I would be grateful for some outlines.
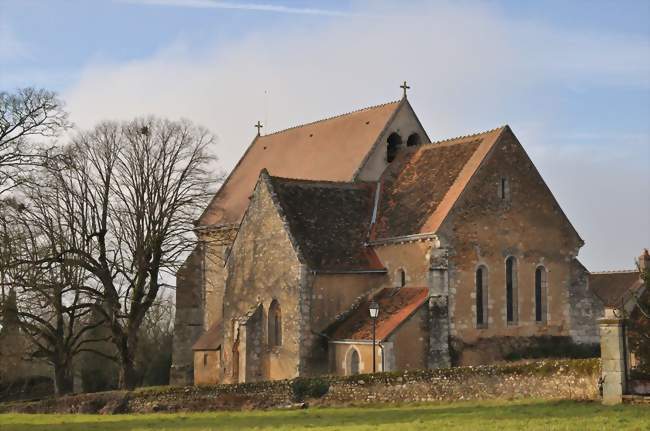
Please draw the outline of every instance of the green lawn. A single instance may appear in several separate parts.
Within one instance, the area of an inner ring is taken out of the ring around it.
[[[178,414],[123,415],[109,416],[85,415],[24,415],[20,414],[0,415],[0,431],[43,431],[138,430],[183,430],[187,431],[216,430],[222,431],[255,429],[262,430],[296,430],[315,429],[360,431],[365,430],[395,431],[408,430],[470,430],[474,431],[543,430],[639,430],[650,431],[650,407],[629,405],[612,407],[606,407],[593,402],[553,401],[527,401],[514,402],[496,401],[443,404],[412,405],[397,407],[329,408],[315,408],[304,410],[278,411],[263,411]]]

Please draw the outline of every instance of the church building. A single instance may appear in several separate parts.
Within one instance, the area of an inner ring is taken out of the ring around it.
[[[172,384],[236,383],[328,374],[348,374],[486,363],[499,360],[521,348],[546,340],[586,344],[598,344],[597,319],[604,305],[588,288],[589,273],[576,258],[583,242],[509,126],[432,143],[404,93],[403,99],[265,135],[260,131],[197,222],[198,245],[177,274],[176,309]]]

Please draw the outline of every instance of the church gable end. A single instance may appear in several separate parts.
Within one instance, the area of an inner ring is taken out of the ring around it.
[[[437,234],[449,255],[450,313],[453,317],[451,335],[469,346],[485,337],[513,337],[568,336],[571,323],[569,294],[572,284],[572,263],[583,243],[512,131],[506,127],[469,178],[437,230]],[[477,324],[476,273],[479,268],[487,274],[482,280],[482,311],[488,318]]]
[[[292,378],[298,375],[300,362],[301,328],[303,324],[300,300],[301,296],[302,263],[289,235],[286,224],[280,213],[274,199],[267,174],[263,172],[256,186],[227,260],[228,275],[225,288],[223,329],[224,333],[223,362],[224,381],[229,382],[258,381],[273,378]],[[282,310],[282,322],[281,333],[272,335],[281,338],[282,344],[270,343],[266,329],[269,309],[273,303]]]

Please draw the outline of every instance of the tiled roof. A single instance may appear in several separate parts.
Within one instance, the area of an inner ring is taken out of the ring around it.
[[[269,179],[283,213],[289,224],[290,232],[311,269],[318,270],[383,270],[384,268],[372,249],[364,246],[373,209],[375,184],[371,183],[343,183],[299,180],[273,177]]]
[[[589,287],[599,299],[603,302],[605,306],[618,308],[622,306],[632,293],[643,286],[639,271],[613,271],[611,272],[595,272],[589,274]]]
[[[350,181],[390,119],[401,104],[397,101],[364,109],[270,134],[257,137],[252,143],[208,206],[198,222],[200,226],[219,224],[239,223],[248,205],[249,199],[261,170],[265,168],[273,175],[284,177],[315,180]]]
[[[209,328],[206,332],[202,334],[192,347],[192,350],[197,351],[202,351],[217,350],[221,345],[223,337],[223,331],[222,322],[217,322]]]
[[[423,287],[405,287],[403,288],[384,288],[373,298],[379,305],[379,313],[376,323],[376,341],[382,341],[388,337],[418,309],[428,300],[428,289]],[[369,314],[370,299],[363,300],[342,320],[333,324],[326,332],[331,340],[372,340],[372,320]]]
[[[377,222],[373,229],[372,239],[390,238],[421,233],[430,233],[436,231],[487,154],[506,126],[486,132],[405,149],[400,152],[395,160],[382,176],[382,189]]]

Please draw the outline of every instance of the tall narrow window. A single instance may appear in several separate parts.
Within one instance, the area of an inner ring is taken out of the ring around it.
[[[476,321],[477,327],[482,328],[487,327],[488,321],[488,297],[487,274],[487,269],[481,265],[476,272]]]
[[[543,266],[538,266],[535,272],[535,322],[542,323],[546,321],[547,307],[547,272]]]
[[[516,323],[518,318],[517,301],[517,263],[515,258],[511,256],[507,258],[506,263],[506,316],[508,325]]]
[[[273,300],[269,308],[268,317],[268,343],[270,347],[278,346],[282,345],[282,324],[281,311],[279,303],[277,300]]]
[[[406,274],[404,269],[400,269],[398,272],[399,278],[399,287],[404,287],[406,284]]]
[[[506,201],[510,199],[510,185],[508,179],[504,177],[500,177],[499,188],[499,198],[504,201]]]

